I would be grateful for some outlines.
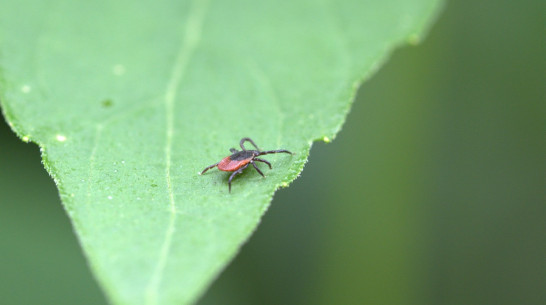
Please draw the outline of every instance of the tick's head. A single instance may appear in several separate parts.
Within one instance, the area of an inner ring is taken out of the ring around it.
[[[249,150],[248,152],[252,153],[252,158],[256,157],[260,155],[260,151],[256,150]]]

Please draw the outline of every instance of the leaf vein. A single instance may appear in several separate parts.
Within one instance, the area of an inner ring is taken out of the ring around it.
[[[87,206],[90,202],[91,194],[91,188],[94,178],[95,162],[97,150],[99,145],[101,136],[103,129],[104,125],[99,124],[95,126],[95,133],[94,138],[93,147],[90,154],[89,160],[89,164],[87,182],[86,204]]]
[[[185,27],[185,29],[175,64],[168,82],[165,94],[166,135],[165,156],[165,172],[167,188],[169,199],[169,221],[160,251],[159,257],[146,290],[146,304],[158,304],[158,292],[160,283],[167,261],[168,256],[172,246],[172,239],[175,229],[175,224],[177,212],[175,198],[173,190],[171,173],[172,161],[172,150],[174,131],[174,114],[176,94],[191,57],[200,40],[205,11],[208,6],[208,0],[195,0],[192,4]]]

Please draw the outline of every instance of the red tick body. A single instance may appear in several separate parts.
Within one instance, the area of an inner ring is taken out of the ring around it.
[[[250,163],[257,170],[259,174],[265,177],[254,161],[266,163],[271,168],[271,164],[265,160],[256,157],[267,154],[280,153],[286,153],[293,154],[287,150],[260,151],[254,142],[249,138],[244,138],[240,140],[241,151],[231,148],[232,155],[225,157],[219,162],[204,169],[200,174],[204,174],[208,170],[214,167],[218,167],[219,170],[229,172],[233,172],[230,177],[228,183],[230,193],[231,191],[231,182],[234,176],[241,173]],[[250,142],[257,150],[246,150],[243,143],[247,141]]]
[[[220,162],[219,162],[217,166],[219,170],[228,172],[232,172],[237,170],[241,168],[243,166],[247,164],[248,164],[250,159],[246,160],[240,161],[231,160],[230,156],[223,158]]]
[[[256,154],[252,153],[256,151],[241,151],[233,154],[221,160],[217,165],[218,169],[222,171],[231,172],[235,171],[246,165],[252,161]]]

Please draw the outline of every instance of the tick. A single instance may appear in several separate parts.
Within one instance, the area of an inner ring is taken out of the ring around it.
[[[231,155],[224,158],[218,163],[208,166],[200,173],[201,175],[210,169],[216,167],[221,171],[232,172],[228,180],[229,192],[231,192],[231,183],[233,178],[237,175],[242,173],[244,169],[248,167],[251,163],[257,172],[265,178],[265,177],[254,161],[266,163],[271,170],[272,166],[268,161],[258,158],[258,156],[277,153],[285,153],[292,154],[290,151],[282,149],[278,150],[261,151],[251,138],[242,138],[240,141],[241,152],[234,148],[230,148]],[[244,146],[244,142],[250,142],[257,150],[247,150]]]

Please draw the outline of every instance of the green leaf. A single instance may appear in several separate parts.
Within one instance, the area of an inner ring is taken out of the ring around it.
[[[57,184],[63,202],[94,273],[113,304],[189,304],[195,300],[233,257],[258,224],[276,189],[293,181],[302,170],[313,140],[330,141],[340,129],[358,85],[375,70],[395,46],[405,42],[417,42],[438,10],[438,0],[389,1],[136,1],[54,1],[22,0],[1,2],[0,7],[0,43],[1,101],[5,118],[23,140],[36,142],[41,148],[44,165]],[[274,169],[260,165],[268,178],[263,178],[251,168],[234,180],[231,195],[227,187],[228,173],[212,170],[201,176],[198,172],[229,154],[229,147],[237,147],[240,138],[252,137],[262,149],[289,149],[296,154],[267,155]]]

